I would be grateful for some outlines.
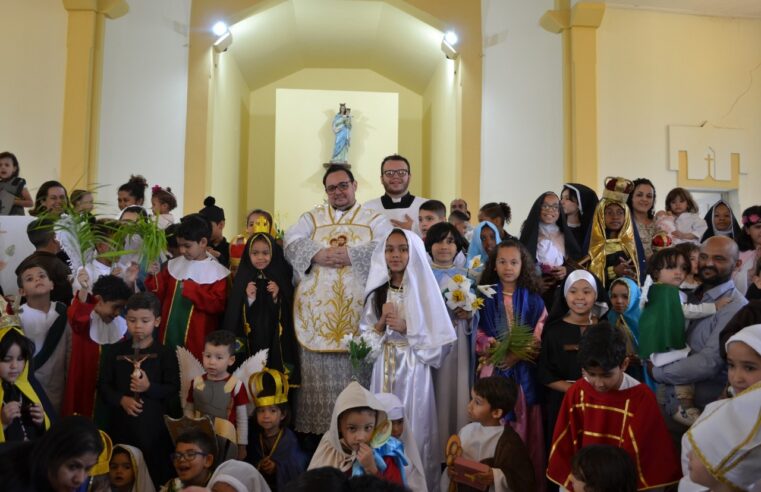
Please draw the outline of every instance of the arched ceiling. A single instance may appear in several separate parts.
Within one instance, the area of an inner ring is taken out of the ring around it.
[[[233,42],[228,51],[234,58],[250,89],[254,90],[303,68],[363,68],[370,69],[418,93],[423,92],[444,55],[440,48],[442,32],[412,15],[386,2],[375,0],[287,0],[275,4],[231,26]]]

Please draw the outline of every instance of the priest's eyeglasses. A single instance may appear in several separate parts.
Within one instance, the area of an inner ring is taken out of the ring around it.
[[[197,456],[205,457],[209,455],[209,453],[202,452],[198,451],[188,451],[183,453],[177,452],[170,454],[170,457],[173,462],[185,461],[189,462],[194,460]]]
[[[340,182],[335,185],[330,185],[325,187],[326,193],[330,194],[334,193],[336,190],[345,191],[348,189],[351,183],[347,181],[343,181],[345,182]]]
[[[409,171],[405,169],[400,169],[396,170],[389,170],[383,171],[383,175],[388,178],[391,178],[395,176],[402,177],[406,177],[409,173]]]

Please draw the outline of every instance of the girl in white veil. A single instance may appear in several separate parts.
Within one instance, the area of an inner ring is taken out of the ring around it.
[[[359,327],[364,336],[379,337],[383,349],[374,364],[370,390],[375,393],[386,392],[393,393],[403,402],[425,470],[426,482],[430,490],[438,490],[443,454],[438,432],[438,422],[431,369],[439,367],[456,339],[456,335],[438,284],[432,272],[423,242],[415,233],[395,228],[381,241],[373,254],[365,294],[365,307]]]

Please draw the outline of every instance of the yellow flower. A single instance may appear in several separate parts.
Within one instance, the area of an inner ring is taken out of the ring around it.
[[[475,298],[471,305],[472,310],[477,310],[482,308],[485,301],[481,298]]]
[[[452,292],[452,301],[458,303],[463,302],[465,299],[465,294],[462,290],[456,290]]]
[[[461,274],[457,274],[452,277],[452,279],[453,281],[458,284],[464,281],[465,279],[463,275]]]

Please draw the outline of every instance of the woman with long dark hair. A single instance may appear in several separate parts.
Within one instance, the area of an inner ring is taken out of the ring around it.
[[[633,190],[627,199],[627,203],[635,230],[641,242],[645,257],[643,261],[652,255],[652,238],[657,232],[656,224],[654,219],[655,215],[654,211],[655,207],[656,193],[654,185],[649,179],[643,178],[638,178],[633,181]]]
[[[87,481],[91,469],[96,463],[104,445],[100,434],[95,425],[87,418],[80,416],[67,417],[55,424],[38,440],[25,442],[15,446],[6,448],[0,451],[0,475],[3,481],[3,491],[8,492],[55,492],[75,490]]]

